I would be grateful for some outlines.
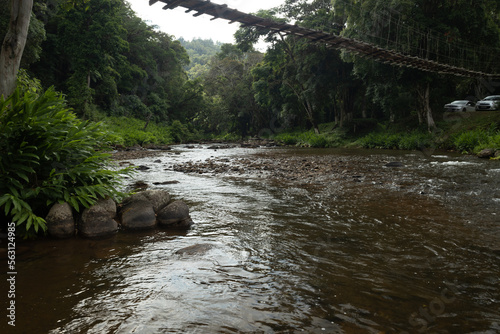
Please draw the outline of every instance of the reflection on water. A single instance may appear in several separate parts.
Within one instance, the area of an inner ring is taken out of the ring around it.
[[[261,154],[277,156],[318,154],[334,156],[358,163],[361,177],[355,180],[326,180],[319,186],[276,184],[257,177],[214,177],[207,175],[189,175],[173,172],[170,165],[182,161],[202,161],[210,157],[239,156],[256,152],[239,149],[213,151],[202,148],[188,150],[180,147],[181,155],[165,153],[156,164],[146,158],[134,163],[151,165],[152,169],[140,176],[148,183],[178,180],[178,184],[160,186],[190,204],[195,226],[185,234],[171,234],[163,230],[137,233],[121,233],[107,240],[42,241],[24,244],[18,251],[18,330],[25,333],[297,333],[425,333],[495,333],[500,331],[500,241],[499,233],[500,170],[498,163],[445,155],[429,157],[403,152],[284,150],[262,150]],[[177,251],[198,244],[210,244],[197,253]],[[404,162],[405,168],[391,169],[383,167],[387,161]],[[389,182],[378,182],[374,169],[389,174]]]

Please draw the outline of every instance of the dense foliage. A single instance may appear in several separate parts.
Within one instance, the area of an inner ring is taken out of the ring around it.
[[[79,120],[67,106],[63,96],[52,89],[42,92],[35,88],[19,88],[7,99],[0,99],[0,207],[5,218],[17,224],[20,234],[31,235],[46,229],[44,218],[50,205],[57,202],[67,202],[77,211],[94,203],[101,198],[111,197],[117,199],[123,194],[118,190],[121,171],[111,169],[109,155],[102,152],[108,143],[108,134],[99,124]]]
[[[221,46],[222,44],[219,42],[215,42],[212,40],[205,40],[198,38],[188,41],[180,37],[179,41],[184,48],[185,48],[190,60],[189,65],[185,66],[188,76],[192,79],[199,78],[209,70],[209,65],[210,61],[216,54],[220,52]]]
[[[237,135],[271,136],[298,128],[321,134],[321,123],[332,123],[343,130],[338,133],[361,135],[367,130],[380,129],[373,125],[404,122],[408,126],[403,132],[411,133],[415,131],[439,133],[443,104],[458,99],[479,99],[497,92],[500,85],[487,79],[471,79],[390,66],[275,31],[247,26],[236,32],[237,45],[222,44],[211,40],[174,40],[172,36],[158,31],[138,17],[124,0],[93,0],[77,1],[55,0],[50,2],[36,1],[23,64],[32,76],[39,78],[45,88],[52,86],[65,94],[69,103],[81,118],[102,119],[121,134],[114,136],[119,144],[165,143]],[[468,1],[393,0],[389,2],[381,0],[285,0],[280,7],[256,13],[262,17],[363,40],[407,54],[490,72],[499,71],[495,56],[500,45],[500,21],[498,0]],[[4,33],[7,20],[8,4],[0,1],[0,36]],[[266,53],[256,52],[253,47],[262,38],[269,44]],[[129,122],[138,128],[126,136],[124,117],[138,120]]]

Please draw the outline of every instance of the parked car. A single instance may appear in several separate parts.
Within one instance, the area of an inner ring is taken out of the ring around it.
[[[464,112],[468,112],[477,110],[475,108],[476,104],[474,102],[467,100],[458,100],[450,103],[444,106],[445,112],[460,112],[458,111]]]
[[[477,102],[475,110],[479,111],[483,110],[498,110],[500,106],[500,95],[496,95],[492,96],[489,96]]]

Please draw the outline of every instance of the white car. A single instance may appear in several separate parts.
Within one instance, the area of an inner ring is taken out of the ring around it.
[[[467,112],[474,111],[476,110],[475,106],[477,105],[473,102],[468,100],[457,100],[445,105],[444,108],[445,112]]]
[[[496,95],[492,96],[489,96],[477,102],[475,110],[479,111],[490,110],[498,110],[500,106],[500,95]]]

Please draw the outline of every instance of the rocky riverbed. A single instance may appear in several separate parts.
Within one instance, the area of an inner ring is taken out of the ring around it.
[[[308,185],[316,185],[327,184],[335,180],[342,180],[352,182],[368,182],[376,184],[393,181],[395,168],[404,169],[405,163],[390,161],[381,156],[379,163],[379,168],[372,168],[373,164],[367,165],[364,157],[352,158],[345,160],[338,156],[309,155],[305,156],[275,156],[269,157],[262,154],[257,154],[244,157],[236,157],[210,158],[203,161],[189,161],[171,166],[174,171],[192,174],[202,174],[238,177],[265,178],[275,182]]]

